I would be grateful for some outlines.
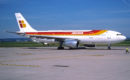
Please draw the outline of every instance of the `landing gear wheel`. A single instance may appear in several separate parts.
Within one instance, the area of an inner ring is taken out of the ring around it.
[[[56,49],[60,50],[64,49],[64,47],[59,47]]]
[[[108,50],[111,50],[111,44],[108,44]]]
[[[111,50],[111,48],[112,47],[108,46],[108,50]]]
[[[60,44],[58,48],[56,49],[61,50],[65,48],[63,46],[62,48],[63,42],[64,41],[60,41]]]
[[[69,50],[71,50],[75,48],[69,47]]]

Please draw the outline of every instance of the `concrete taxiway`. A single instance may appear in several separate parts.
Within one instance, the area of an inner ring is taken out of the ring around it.
[[[88,49],[68,50],[58,50],[55,48],[34,48],[20,47],[18,48],[0,48],[0,80],[129,80],[130,78],[130,54],[125,54],[125,48],[127,47],[112,47],[112,50],[107,50],[106,48],[102,47]]]

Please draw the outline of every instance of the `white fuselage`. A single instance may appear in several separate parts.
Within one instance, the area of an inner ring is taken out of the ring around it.
[[[107,44],[118,43],[123,41],[127,38],[119,32],[115,31],[107,30],[107,31],[99,35],[82,35],[84,36],[80,35],[82,36],[78,35],[80,36],[75,35],[71,36],[73,35],[68,36],[70,35],[57,35],[59,36],[55,35],[38,35],[36,36],[45,37],[46,36],[51,37],[63,39],[69,39],[78,40],[80,43],[85,44]],[[67,32],[68,30],[50,30],[52,31],[36,31],[39,32]],[[92,31],[90,30],[69,30],[70,32],[74,32],[72,33],[77,32],[79,32],[79,34],[84,31]],[[43,39],[44,41],[42,42],[47,42],[49,40],[49,42],[47,43],[51,42],[52,39],[53,43],[54,41],[52,38],[50,41],[50,39]],[[30,34],[26,36],[32,36]]]

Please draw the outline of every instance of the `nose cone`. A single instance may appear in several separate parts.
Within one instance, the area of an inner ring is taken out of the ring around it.
[[[121,39],[122,41],[123,39],[123,41],[127,39],[126,36],[122,36]]]

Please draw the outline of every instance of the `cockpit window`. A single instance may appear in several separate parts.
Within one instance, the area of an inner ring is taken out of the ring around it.
[[[123,35],[121,34],[117,34],[117,36]]]

